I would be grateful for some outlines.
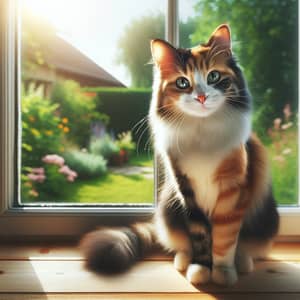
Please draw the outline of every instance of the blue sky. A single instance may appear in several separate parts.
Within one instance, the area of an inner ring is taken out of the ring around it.
[[[148,0],[144,1],[138,0],[20,0],[19,2],[33,13],[40,15],[50,21],[58,30],[59,34],[89,57],[99,65],[125,84],[130,86],[130,78],[124,67],[116,63],[116,55],[117,51],[116,46],[119,38],[123,33],[125,28],[134,19],[150,14],[166,11],[166,0]],[[184,20],[189,16],[193,15],[193,4],[196,0],[180,0],[179,8],[180,14],[180,18]]]

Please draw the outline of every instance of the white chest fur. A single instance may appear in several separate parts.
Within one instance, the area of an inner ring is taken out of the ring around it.
[[[189,179],[190,183],[195,194],[196,201],[198,206],[202,208],[205,213],[210,216],[215,206],[216,201],[219,193],[219,188],[218,184],[214,180],[214,175],[217,168],[223,159],[223,155],[215,155],[207,157],[202,156],[197,153],[193,153],[189,155],[182,158],[177,161],[180,169],[182,173],[187,175]]]

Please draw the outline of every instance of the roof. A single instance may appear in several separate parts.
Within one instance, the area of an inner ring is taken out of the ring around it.
[[[52,66],[58,71],[72,73],[78,76],[99,80],[99,85],[102,85],[124,87],[125,85],[102,68],[100,66],[74,46],[58,35],[53,27],[38,18],[24,16],[22,24],[23,24],[22,33],[24,37],[22,41],[22,50],[26,57],[30,57],[35,61],[36,51],[42,54],[42,59],[47,65]]]
[[[104,81],[116,86],[124,86],[124,84],[122,83],[102,68],[79,50],[75,47],[59,36],[55,35],[52,39],[51,43],[43,44],[44,52],[44,58],[47,63],[54,66],[57,69],[90,77]]]

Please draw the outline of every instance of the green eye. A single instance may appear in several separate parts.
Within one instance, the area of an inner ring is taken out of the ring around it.
[[[215,71],[211,71],[208,75],[207,78],[207,82],[208,84],[212,84],[216,83],[220,80],[221,76],[220,72],[213,70]]]
[[[180,77],[176,79],[176,84],[177,88],[182,89],[186,89],[190,87],[190,83],[188,79],[184,77]]]

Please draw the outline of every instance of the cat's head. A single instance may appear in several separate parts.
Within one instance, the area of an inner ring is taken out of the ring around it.
[[[156,107],[158,113],[163,117],[167,117],[174,113],[178,113],[196,117],[205,118],[214,114],[218,111],[224,111],[224,114],[233,111],[245,112],[250,110],[250,98],[248,94],[246,85],[241,71],[232,55],[230,29],[228,25],[224,24],[218,27],[212,34],[207,43],[188,49],[177,49],[164,40],[156,39],[151,41],[151,48],[153,60],[157,70],[157,75],[158,85],[155,85],[157,98]]]

